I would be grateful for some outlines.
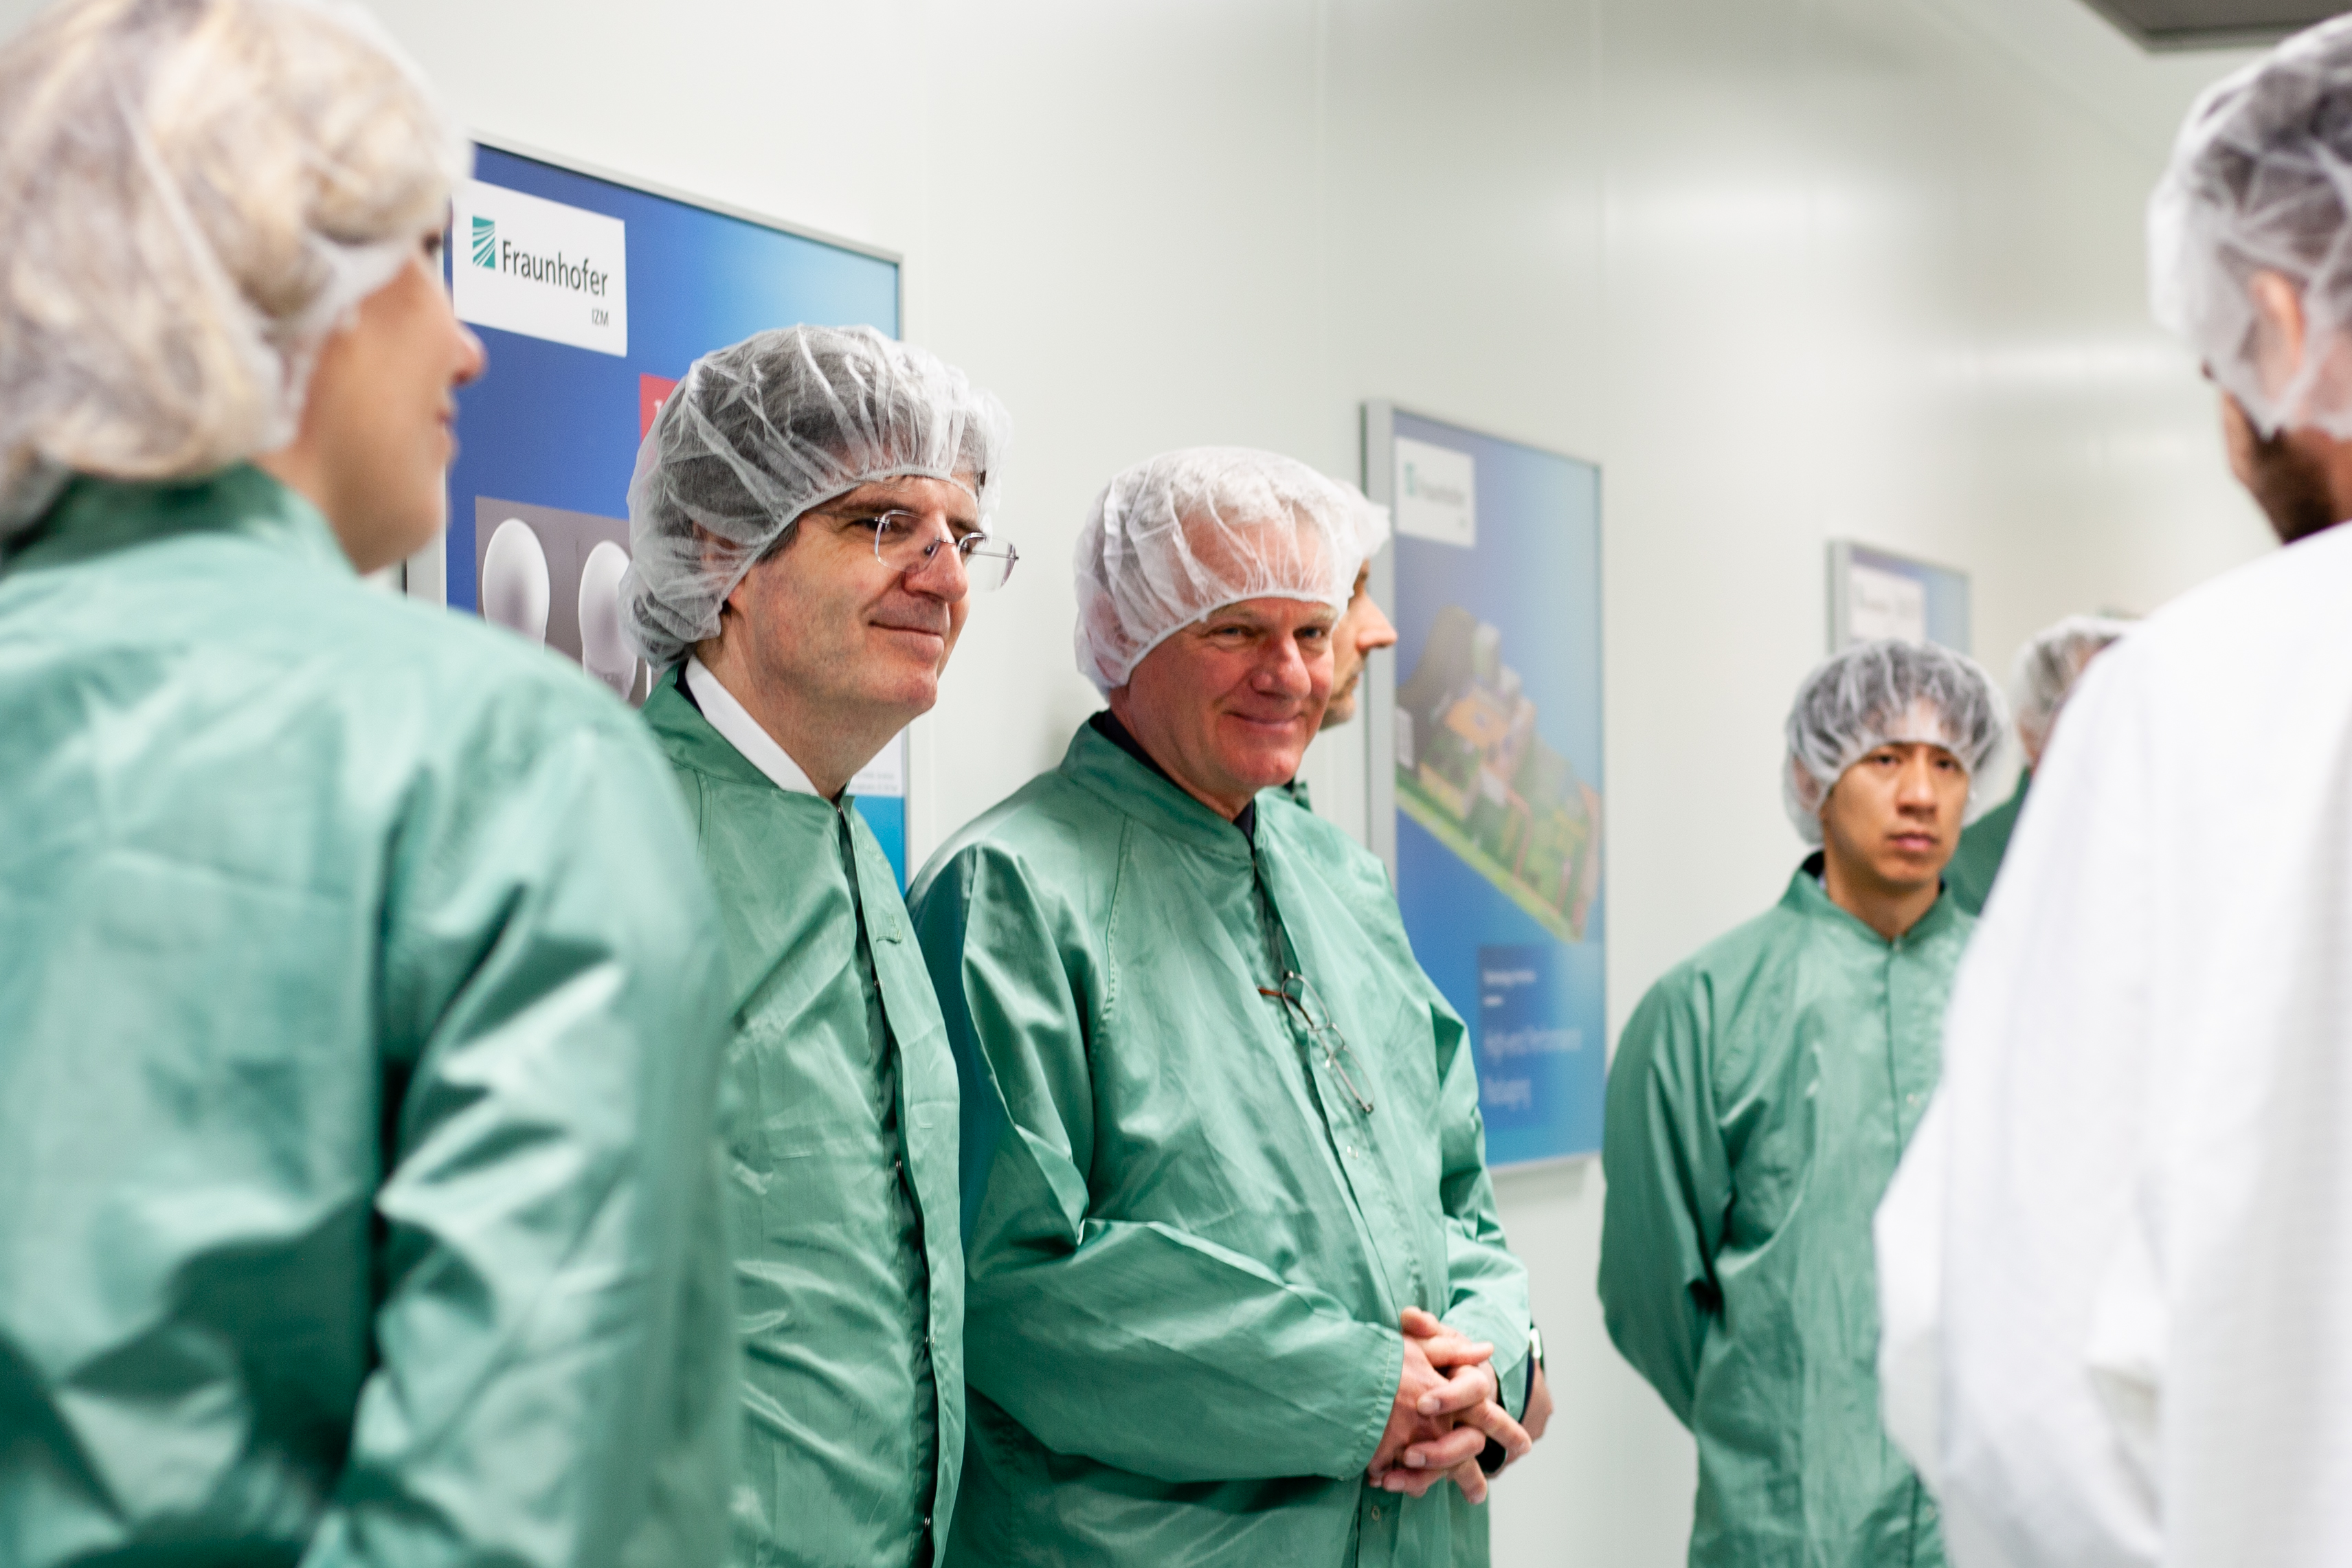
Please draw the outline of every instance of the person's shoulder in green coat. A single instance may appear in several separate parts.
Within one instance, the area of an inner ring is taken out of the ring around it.
[[[722,1542],[723,1496],[703,1475],[732,1431],[719,1420],[729,1371],[711,1131],[721,992],[709,952],[712,917],[666,768],[627,711],[578,672],[506,635],[361,585],[315,510],[257,470],[240,466],[202,480],[145,486],[78,479],[0,563],[0,795],[20,844],[75,845],[72,856],[19,858],[5,877],[49,915],[19,929],[0,897],[0,1003],[17,1067],[72,1060],[76,1073],[14,1079],[0,1100],[0,1173],[51,1194],[43,1214],[0,1219],[0,1247],[26,1265],[0,1292],[0,1355],[25,1371],[0,1394],[0,1427],[48,1431],[124,1479],[105,1497],[50,1490],[24,1505],[57,1540],[222,1542],[253,1556],[334,1552],[370,1537],[415,1552],[502,1551],[518,1563],[581,1561],[709,1563]],[[172,1373],[136,1350],[193,1323],[236,1352]],[[71,1301],[68,1334],[20,1339],[26,1315]],[[91,1252],[89,1238],[131,1226],[151,1238],[135,1257]],[[71,1370],[112,1359],[124,1373],[95,1400]],[[266,1485],[283,1500],[265,1515],[217,1506]],[[204,1409],[247,1407],[251,1420],[225,1428]],[[215,1502],[187,1509],[190,1477]],[[77,1128],[71,1149],[39,1130]],[[574,1479],[546,1486],[551,1459]]]
[[[1964,830],[1957,849],[1944,874],[1946,885],[1961,909],[1972,916],[1980,914],[1995,880],[2028,795],[2032,774],[2030,770],[2021,773],[2011,796]]]

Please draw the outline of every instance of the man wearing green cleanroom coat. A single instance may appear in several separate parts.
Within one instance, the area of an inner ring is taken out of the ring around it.
[[[1486,1172],[1464,1026],[1421,984],[1380,864],[1307,813],[1257,792],[1293,775],[1330,690],[1329,630],[1362,554],[1355,493],[1273,454],[1209,447],[1152,458],[1111,481],[1078,546],[1079,658],[1111,705],[1080,728],[1062,763],[968,826],[926,868],[912,901],[964,1078],[972,1439],[950,1554],[955,1564],[1447,1564],[1452,1512],[1433,1485],[1484,1486],[1475,1461],[1491,1435],[1516,1454],[1528,1335],[1524,1268],[1504,1246]]]
[[[2034,770],[2038,767],[2065,700],[2093,659],[2128,630],[2129,622],[2106,616],[2070,616],[2038,634],[2018,654],[2012,683],[2017,703],[2014,721],[2024,763],[2011,796],[1967,826],[1945,875],[1945,883],[1960,907],[1971,915],[1982,912],[2028,795]]]
[[[660,678],[643,712],[675,765],[719,899],[736,1005],[727,1140],[745,1352],[743,1480],[737,1492],[738,1562],[850,1568],[929,1568],[955,1505],[963,1447],[961,1250],[957,1203],[957,1086],[935,999],[888,862],[846,792],[853,776],[936,697],[939,678],[965,619],[969,589],[1003,582],[1013,556],[983,531],[1007,433],[1003,408],[930,355],[865,331],[797,328],[764,333],[697,361],[648,431],[631,495],[633,564],[624,587],[625,620]]]
[[[211,0],[130,7],[74,0],[0,44],[0,226],[16,247],[0,277],[0,1564],[493,1564],[514,1568],[709,1568],[723,1560],[735,1366],[714,1132],[724,1006],[712,910],[668,768],[633,715],[585,675],[502,631],[368,587],[358,579],[433,542],[445,512],[453,394],[484,365],[444,286],[440,248],[462,139],[364,17],[289,0]]]
[[[1777,908],[1704,948],[1654,985],[1627,1025],[1610,1071],[1603,1154],[1606,1191],[1599,1289],[1611,1337],[1696,1437],[1700,1470],[1689,1562],[1703,1568],[1880,1568],[1945,1561],[1933,1502],[1880,1427],[1871,1217],[1936,1086],[1943,1005],[1973,921],[1940,886],[1972,790],[2004,729],[1998,693],[1974,663],[1941,649],[1885,641],[1848,649],[1810,676],[1789,718],[1784,796],[1800,832],[1822,847],[1795,874]]]

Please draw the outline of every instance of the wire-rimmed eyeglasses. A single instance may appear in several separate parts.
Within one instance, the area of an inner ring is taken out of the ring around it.
[[[1320,1051],[1325,1064],[1339,1079],[1359,1110],[1368,1117],[1374,1110],[1374,1101],[1355,1076],[1363,1069],[1313,984],[1301,972],[1290,971],[1282,974],[1278,988],[1257,987],[1260,994],[1281,1002],[1303,1031],[1308,1043]]]
[[[985,592],[1001,587],[1009,578],[1019,556],[1011,542],[976,531],[951,540],[935,530],[926,539],[923,521],[911,511],[890,510],[864,521],[874,528],[874,546],[877,558],[898,574],[920,570],[942,546],[951,547],[960,555],[971,590]]]

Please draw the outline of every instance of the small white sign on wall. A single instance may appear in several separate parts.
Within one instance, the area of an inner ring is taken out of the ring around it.
[[[1849,635],[1855,642],[1889,639],[1922,645],[1927,641],[1927,605],[1926,585],[1917,580],[1855,562],[1848,566],[1849,595],[1848,622]]]
[[[1401,436],[1394,438],[1394,521],[1398,534],[1465,548],[1476,547],[1475,472],[1474,458],[1468,453]]]
[[[626,240],[625,221],[479,181],[463,181],[453,199],[453,299],[457,316],[464,321],[617,356],[627,353]]]

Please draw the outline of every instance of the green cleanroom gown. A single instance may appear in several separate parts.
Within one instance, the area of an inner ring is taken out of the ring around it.
[[[714,1132],[724,1004],[713,916],[668,769],[631,713],[578,670],[507,634],[360,584],[318,511],[258,470],[240,466],[197,483],[132,485],[78,479],[0,563],[0,1562],[284,1564],[709,1564],[722,1556],[733,1364]]]
[[[1490,1562],[1490,1518],[1484,1504],[1471,1505],[1458,1488],[1449,1486],[1443,1489],[1453,1516],[1453,1568],[1486,1568]],[[1310,850],[1319,847],[1330,854],[1334,861],[1332,877],[1347,886],[1359,849],[1347,838],[1318,834],[1305,839]],[[1311,812],[1313,808],[1309,787],[1302,775],[1265,792]],[[1412,973],[1442,1007],[1445,1005],[1416,962]],[[1525,1363],[1523,1360],[1517,1402],[1523,1405],[1528,1391]]]
[[[1933,1502],[1881,1427],[1875,1364],[1879,1339],[1871,1219],[1937,1082],[1941,1018],[1955,970],[1973,922],[1947,894],[1892,943],[1828,900],[1816,853],[1794,877],[1778,907],[1704,948],[1653,986],[1626,1026],[1608,1079],[1603,1163],[1606,1188],[1599,1289],[1611,1338],[1696,1437],[1700,1470],[1689,1562],[1706,1568],[1897,1568],[1945,1561]]]
[[[739,1563],[814,1568],[903,1568],[944,1544],[963,1457],[962,1258],[957,1208],[957,1079],[932,988],[887,860],[857,811],[814,795],[789,760],[714,681],[698,708],[678,667],[643,709],[682,782],[703,858],[717,889],[736,1011],[727,1065],[729,1192],[745,1354],[742,1486],[738,1489]],[[713,724],[731,726],[799,787],[783,787]]]
[[[2026,799],[2032,778],[2031,770],[2021,773],[2011,796],[1964,829],[1955,854],[1944,872],[1945,884],[1960,909],[1972,915],[1980,913],[1988,898]]]
[[[1197,802],[1091,723],[1079,730],[1062,763],[979,818],[933,858],[911,900],[963,1077],[972,1436],[950,1556],[954,1564],[1134,1564],[1137,1568],[1448,1563],[1453,1546],[1447,1498],[1404,1499],[1364,1482],[1402,1372],[1401,1310],[1417,1305],[1496,1347],[1496,1370],[1516,1405],[1528,1337],[1525,1270],[1505,1246],[1486,1172],[1471,1053],[1461,1021],[1424,989],[1379,862],[1307,812],[1262,795],[1249,833]],[[1260,994],[1288,969],[1305,973],[1348,1048],[1336,1066],[1281,1003]]]

